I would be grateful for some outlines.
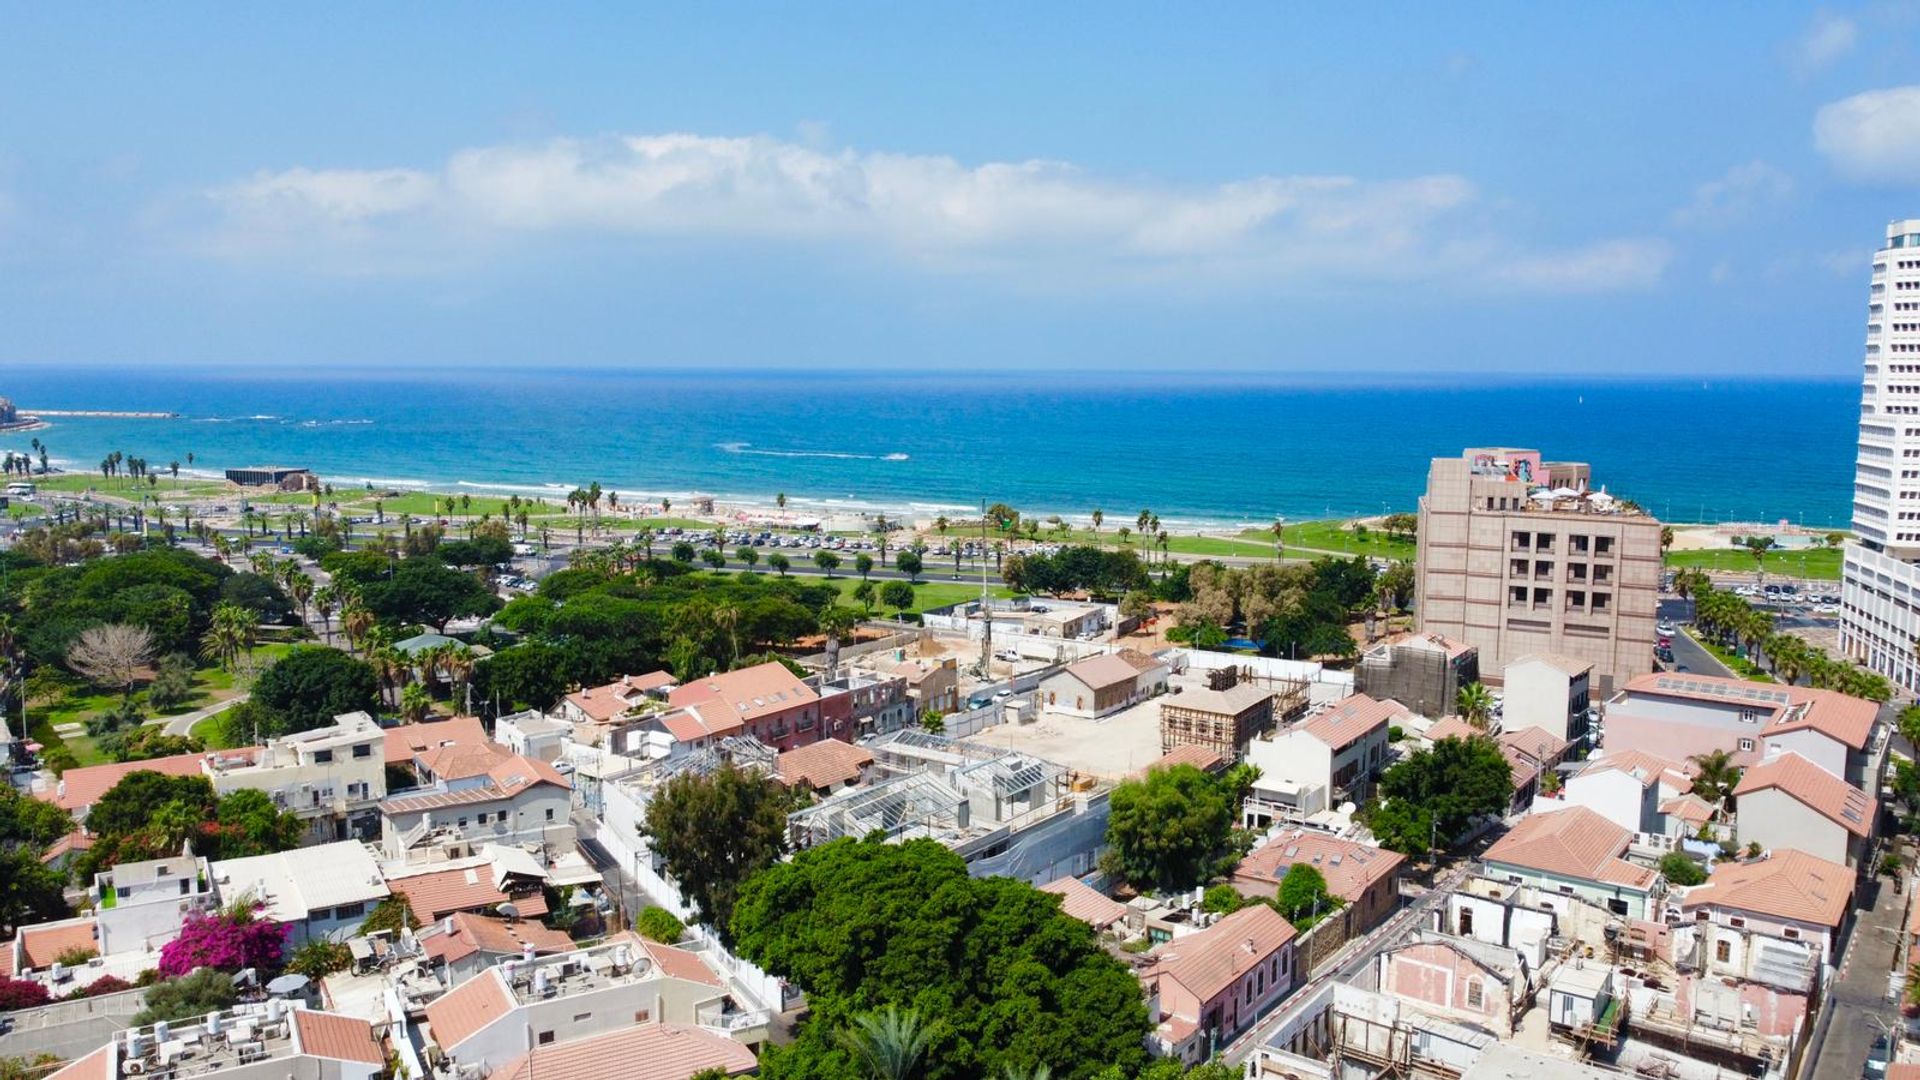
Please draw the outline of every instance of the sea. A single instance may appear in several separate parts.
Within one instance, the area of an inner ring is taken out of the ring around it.
[[[1672,522],[1749,521],[1843,527],[1848,520],[1859,394],[1857,381],[1519,380],[1486,377],[1242,376],[817,371],[329,370],[42,367],[0,371],[0,396],[32,409],[173,412],[177,419],[56,417],[40,432],[0,434],[0,449],[22,452],[38,437],[54,460],[88,472],[111,450],[197,474],[263,464],[309,467],[331,484],[550,496],[596,481],[626,502],[707,494],[727,503],[768,504],[781,492],[800,510],[933,517],[1004,501],[1027,514],[1080,518],[1100,507],[1112,527],[1149,508],[1170,529],[1219,528],[1415,509],[1430,459],[1474,446],[1538,447],[1548,459],[1591,462],[1595,484]]]

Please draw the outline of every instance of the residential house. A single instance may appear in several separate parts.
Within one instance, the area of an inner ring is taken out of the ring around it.
[[[381,870],[367,846],[359,841],[341,841],[292,851],[215,861],[208,868],[218,900],[224,905],[245,897],[262,904],[261,917],[288,925],[293,943],[322,938],[338,942],[356,934],[370,909],[391,893]]]
[[[12,940],[0,944],[7,956],[6,973],[11,978],[39,982],[53,997],[65,997],[110,975],[132,983],[142,969],[156,965],[158,953],[121,953],[122,957],[132,956],[133,962],[107,966],[102,952],[97,918],[82,917],[18,927]]]
[[[1799,1011],[1805,1012],[1807,997],[1819,989],[1836,967],[1858,877],[1852,868],[1788,848],[1757,859],[1719,862],[1704,884],[1688,889],[1679,902],[1682,917],[1675,931],[1675,956],[1691,958],[1691,967],[1706,979],[1728,979],[1758,983],[1800,996]]]
[[[490,741],[478,716],[456,716],[447,719],[383,728],[385,764],[412,769],[415,758],[445,746],[484,746]]]
[[[693,710],[701,717],[704,729],[711,735],[746,734],[778,750],[788,750],[830,736],[822,730],[820,695],[778,662],[769,662],[694,680],[670,690],[667,702],[676,709]]]
[[[1218,775],[1225,771],[1233,759],[1218,752],[1195,744],[1184,743],[1174,747],[1135,774],[1142,777],[1155,769],[1173,767],[1179,765],[1189,765],[1207,773]]]
[[[593,1036],[536,1047],[491,1072],[488,1080],[545,1080],[556,1077],[572,1080],[686,1080],[716,1072],[729,1076],[746,1075],[757,1071],[757,1055],[737,1041],[696,1025],[647,1022]]]
[[[526,710],[498,717],[495,722],[494,740],[514,754],[551,764],[560,760],[573,734],[573,725],[535,710]]]
[[[1124,923],[1128,913],[1127,907],[1074,877],[1063,877],[1039,887],[1040,891],[1061,897],[1061,907],[1064,913],[1089,924],[1098,932],[1106,932]]]
[[[875,759],[870,750],[835,739],[829,739],[778,754],[773,775],[783,784],[790,788],[803,789],[815,795],[828,795],[838,790],[859,785]]]
[[[381,848],[388,859],[403,860],[418,846],[455,840],[472,843],[531,844],[571,849],[575,830],[570,818],[572,783],[553,766],[490,743],[483,746],[447,746],[416,757],[415,767],[423,786],[393,793],[379,805],[382,816]]]
[[[1171,663],[1166,659],[1134,648],[1124,647],[1114,653],[1138,671],[1137,682],[1140,692],[1148,697],[1166,692],[1172,671]]]
[[[1158,947],[1140,977],[1147,990],[1150,1020],[1156,1024],[1149,1046],[1159,1054],[1193,1064],[1203,1063],[1293,990],[1297,980],[1293,925],[1268,906],[1254,904],[1224,917],[1207,929],[1175,938]]]
[[[857,739],[889,732],[914,724],[918,714],[916,705],[907,692],[907,682],[905,676],[850,670],[834,676],[814,676],[806,681],[819,693],[822,737],[850,742]]]
[[[1551,732],[1566,743],[1583,746],[1590,743],[1593,663],[1558,653],[1531,653],[1513,660],[1503,668],[1502,720],[1509,727],[1537,727]]]
[[[625,676],[607,685],[578,690],[564,696],[559,707],[559,718],[574,725],[573,739],[583,745],[604,746],[610,733],[632,715],[656,709],[663,705],[677,682],[669,672],[657,671],[645,675]]]
[[[1460,688],[1480,681],[1478,650],[1470,644],[1435,633],[1406,632],[1385,638],[1365,650],[1355,667],[1355,690],[1377,699],[1395,699],[1421,715],[1438,716],[1454,710]]]
[[[1513,1037],[1519,1015],[1529,1006],[1528,966],[1519,951],[1471,939],[1421,929],[1378,956],[1379,987],[1429,1015],[1478,1027],[1504,1039]]]
[[[501,905],[512,904],[512,918],[540,918],[549,913],[543,890],[547,877],[526,853],[510,849],[489,848],[484,854],[430,867],[392,867],[386,882],[392,893],[405,898],[414,917],[423,922],[437,920],[458,912],[507,914]]]
[[[1288,872],[1296,865],[1310,866],[1322,875],[1330,894],[1345,904],[1335,918],[1344,924],[1343,937],[1359,936],[1380,923],[1398,907],[1398,879],[1406,858],[1398,853],[1310,829],[1288,828],[1267,837],[1234,868],[1230,882],[1243,896],[1275,898]]]
[[[1875,703],[1832,691],[1686,673],[1654,673],[1633,679],[1607,703],[1605,713],[1606,741],[1609,747],[1638,749],[1673,760],[1686,760],[1721,749],[1741,768],[1757,764],[1770,753],[1793,752],[1852,784],[1861,785],[1880,709]]]
[[[1637,833],[1668,835],[1663,807],[1692,790],[1695,767],[1638,750],[1608,750],[1587,762],[1581,771],[1566,781],[1561,797],[1569,804],[1588,808],[1621,827]]]
[[[99,951],[103,956],[129,952],[150,954],[177,937],[186,914],[214,906],[215,900],[208,860],[189,855],[119,864],[96,874],[90,894],[95,901],[93,914],[98,926]]]
[[[1146,696],[1140,686],[1140,671],[1118,655],[1099,654],[1076,662],[1041,681],[1038,688],[1038,696],[1046,711],[1068,716],[1095,719],[1109,715],[1133,704]]]
[[[1261,770],[1245,807],[1248,823],[1264,827],[1280,820],[1298,820],[1346,801],[1362,802],[1371,793],[1372,781],[1385,764],[1390,727],[1412,721],[1410,712],[1395,700],[1378,701],[1361,693],[1344,698],[1272,735],[1252,740],[1246,747],[1245,761]]]
[[[73,1061],[51,1075],[50,1080],[115,1080],[138,1076],[193,1077],[197,1080],[262,1080],[292,1076],[305,1080],[371,1080],[387,1074],[387,1054],[368,1020],[293,1006],[278,998],[198,1016],[121,1031],[105,1046]]]
[[[1774,850],[1795,849],[1831,862],[1857,867],[1868,855],[1879,809],[1873,797],[1796,752],[1783,752],[1745,770],[1734,792],[1736,802],[1735,837],[1738,844]]]
[[[958,664],[952,656],[939,659],[894,659],[883,657],[862,659],[860,666],[882,674],[900,677],[905,680],[907,695],[914,704],[916,716],[923,716],[931,711],[943,714],[957,711],[960,706],[958,687]]]
[[[1623,857],[1633,838],[1632,831],[1581,805],[1553,812],[1526,816],[1487,850],[1482,858],[1487,876],[1517,884],[1532,884],[1547,892],[1578,898],[1621,916],[1638,919],[1656,918],[1661,881],[1655,870],[1626,861]]]
[[[1272,732],[1275,721],[1275,694],[1270,688],[1250,682],[1237,681],[1232,669],[1219,669],[1224,685],[1185,690],[1162,698],[1159,704],[1159,725],[1163,754],[1181,746],[1195,746],[1234,761],[1253,738]]]
[[[537,921],[491,917],[468,912],[457,912],[434,921],[412,933],[428,962],[444,967],[446,986],[457,986],[506,958],[554,954],[574,949],[574,943],[567,934],[547,927]]]

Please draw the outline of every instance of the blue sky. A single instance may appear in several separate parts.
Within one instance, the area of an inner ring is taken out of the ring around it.
[[[1367,5],[1323,13],[1287,5],[1207,6],[1204,20],[1142,5],[885,5],[877,3],[685,8],[445,6],[3,6],[0,32],[0,364],[451,365],[1361,371],[1853,376],[1860,362],[1868,255],[1893,217],[1920,216],[1920,2],[1847,7],[1664,5]]]

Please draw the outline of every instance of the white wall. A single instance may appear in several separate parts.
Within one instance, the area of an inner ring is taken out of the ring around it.
[[[1842,779],[1848,779],[1848,748],[1837,741],[1813,729],[1802,729],[1782,734],[1768,736],[1764,743],[1769,757],[1775,752],[1795,752],[1828,772]]]
[[[1564,741],[1568,739],[1570,684],[1570,677],[1555,665],[1539,660],[1508,664],[1504,670],[1503,728],[1513,730],[1535,726],[1551,732]]]
[[[1657,805],[1654,801],[1655,785],[1643,786],[1633,777],[1620,769],[1588,770],[1566,781],[1562,795],[1566,802],[1591,809],[1631,832],[1656,831],[1653,818],[1657,813]]]
[[[1768,850],[1796,849],[1842,865],[1849,865],[1851,833],[1775,787],[1748,793],[1740,798],[1736,818],[1736,840],[1743,847],[1753,842]]]

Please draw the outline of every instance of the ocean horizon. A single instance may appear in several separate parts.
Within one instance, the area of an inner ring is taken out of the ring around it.
[[[57,417],[39,432],[0,434],[0,450],[23,451],[36,436],[64,466],[84,472],[115,449],[159,467],[194,454],[193,473],[264,463],[311,468],[332,484],[550,495],[596,481],[630,501],[704,493],[732,503],[768,503],[784,492],[795,507],[921,515],[961,514],[1001,500],[1029,513],[1084,516],[1097,506],[1118,523],[1149,507],[1170,528],[1222,527],[1414,509],[1430,459],[1482,444],[1536,447],[1551,459],[1591,462],[1595,483],[1669,521],[1787,521],[1822,527],[1848,524],[1859,390],[1857,380],[1602,379],[1465,375],[1211,372],[1169,380],[1165,372],[1043,372],[499,369],[334,370],[22,367],[0,374],[0,394],[23,408],[175,412],[178,419]]]

